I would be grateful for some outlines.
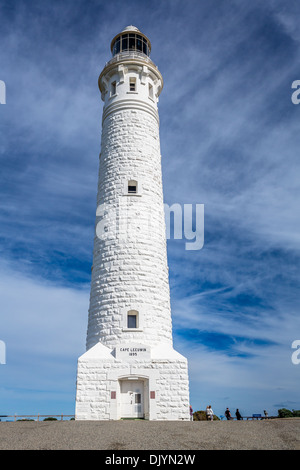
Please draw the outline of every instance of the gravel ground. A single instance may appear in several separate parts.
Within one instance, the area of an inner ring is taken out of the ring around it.
[[[263,450],[300,450],[300,419],[278,419],[262,421],[242,421],[186,422],[122,421],[83,421],[11,422],[0,422],[0,450],[7,450],[135,450]]]

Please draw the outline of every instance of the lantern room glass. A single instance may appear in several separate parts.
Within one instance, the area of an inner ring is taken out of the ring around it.
[[[150,45],[146,39],[139,34],[133,33],[127,33],[121,34],[115,39],[112,50],[113,56],[121,52],[130,51],[134,51],[141,52],[148,56],[150,55]]]

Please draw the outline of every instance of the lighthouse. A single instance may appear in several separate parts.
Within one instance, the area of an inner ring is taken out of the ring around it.
[[[134,26],[129,26],[113,38],[111,45],[112,57],[101,72],[98,83],[103,103],[101,149],[99,161],[99,174],[93,260],[86,344],[86,352],[78,358],[77,372],[75,420],[114,420],[123,419],[174,420],[189,420],[189,384],[187,359],[173,348],[172,326],[163,196],[159,126],[158,102],[163,86],[163,78],[157,67],[150,58],[151,44],[148,38]]]

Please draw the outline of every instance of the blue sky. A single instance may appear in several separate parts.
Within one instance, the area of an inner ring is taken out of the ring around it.
[[[91,269],[101,129],[102,102],[97,86],[98,75],[110,57],[110,40],[128,24],[134,24],[150,38],[152,45],[151,57],[163,75],[164,85],[159,104],[161,144],[165,203],[205,204],[205,241],[202,251],[185,251],[185,240],[168,240],[174,347],[189,359],[191,404],[195,410],[211,405],[217,414],[239,408],[244,415],[267,410],[274,415],[280,407],[300,409],[299,392],[300,365],[291,364],[292,342],[300,337],[299,303],[299,189],[300,107],[291,103],[292,81],[299,80],[300,38],[299,26],[300,6],[296,1],[193,0],[135,1],[3,1],[0,5],[0,79],[6,83],[6,105],[0,105],[0,339],[6,343],[7,363],[0,366],[0,413],[74,413],[77,357],[84,353]]]

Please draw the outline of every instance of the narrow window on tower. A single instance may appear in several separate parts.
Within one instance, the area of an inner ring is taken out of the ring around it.
[[[129,89],[131,92],[135,92],[136,90],[136,79],[134,77],[130,77],[129,82]]]
[[[116,81],[115,81],[111,83],[111,96],[112,96],[116,94]]]
[[[127,316],[127,328],[131,329],[135,329],[138,328],[138,312],[134,310],[129,310]]]
[[[149,82],[149,96],[152,100],[153,98],[153,87]]]
[[[130,180],[128,183],[128,194],[137,194],[137,181],[133,180]]]

